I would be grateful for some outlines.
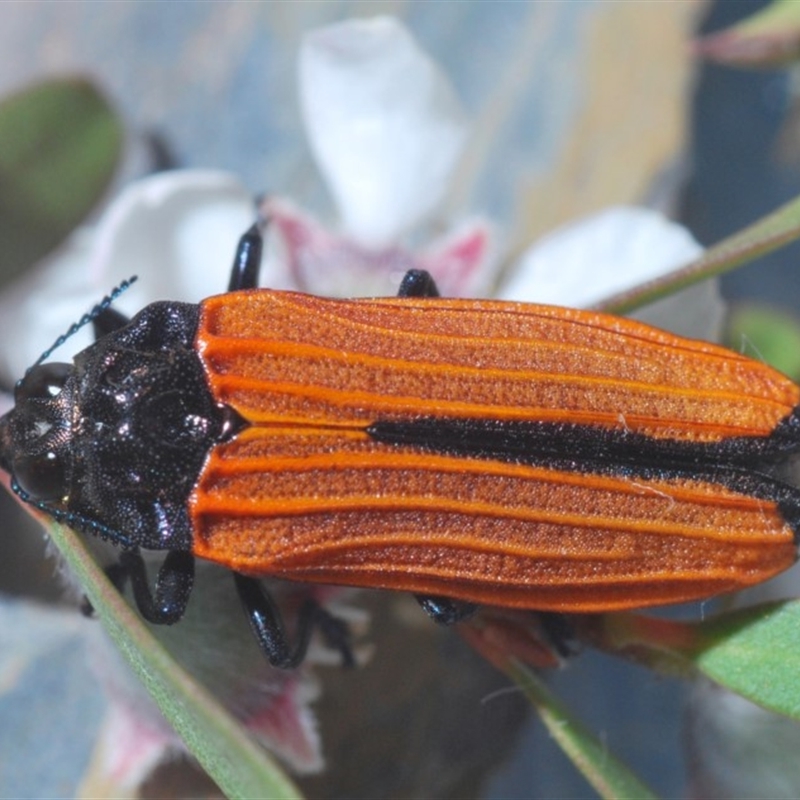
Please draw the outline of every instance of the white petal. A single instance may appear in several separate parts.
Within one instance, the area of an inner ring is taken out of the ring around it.
[[[139,285],[125,298],[135,308],[157,299],[197,301],[207,296],[225,291],[237,239],[256,218],[253,197],[236,177],[226,172],[199,170],[181,170],[157,174],[131,184],[111,205],[98,224],[91,265],[92,285],[118,282],[134,274],[139,275]]]
[[[514,273],[497,294],[501,298],[533,301],[578,307],[584,307],[598,302],[611,295],[662,275],[698,256],[702,250],[685,228],[668,220],[659,213],[642,208],[619,207],[612,208],[558,229],[538,242],[523,255]]]
[[[366,247],[387,246],[408,229],[430,215],[441,202],[466,136],[463,113],[448,81],[401,23],[389,17],[345,21],[310,33],[303,42],[300,59],[300,94],[307,132],[314,155],[334,197],[346,230]]]
[[[225,291],[237,239],[256,218],[252,196],[236,178],[224,172],[185,170],[158,174],[133,183],[122,192],[105,211],[94,230],[83,229],[75,233],[56,253],[5,290],[0,298],[0,336],[5,344],[0,353],[0,374],[7,380],[16,380],[50,343],[121,281],[137,274],[140,280],[117,303],[120,309],[131,315],[155,299],[197,301],[203,297]],[[85,328],[53,357],[57,360],[66,360],[91,342],[91,328]]]
[[[501,298],[541,302],[584,308],[612,295],[663,275],[699,256],[703,250],[687,230],[656,212],[642,208],[616,207],[563,227],[547,236],[525,253],[515,271],[497,294]],[[707,281],[645,307],[633,316],[688,336],[706,339],[717,339],[725,308],[715,281]]]
[[[91,233],[87,230],[79,230],[49,259],[38,268],[27,273],[4,290],[0,298],[0,339],[3,343],[0,353],[0,375],[6,384],[14,384],[24,373],[52,343],[99,300],[105,292],[101,292],[92,297],[87,285],[88,266],[91,249]],[[84,329],[71,339],[68,345],[54,355],[53,360],[69,361],[72,355],[91,342],[91,330]]]

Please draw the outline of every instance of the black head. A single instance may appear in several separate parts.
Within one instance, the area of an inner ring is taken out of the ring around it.
[[[13,484],[32,500],[60,506],[68,495],[71,472],[71,442],[73,434],[73,366],[61,362],[35,365],[16,386],[14,392],[15,407],[0,419],[0,466],[11,475]]]
[[[71,471],[71,444],[76,420],[73,410],[75,401],[74,368],[66,363],[42,363],[84,326],[94,323],[96,332],[98,323],[106,316],[118,317],[112,306],[113,302],[137,280],[135,276],[123,282],[76,322],[49,347],[16,385],[14,391],[15,407],[0,419],[0,467],[11,475],[13,489],[25,500],[40,506],[44,510],[57,515],[59,505],[68,496]]]

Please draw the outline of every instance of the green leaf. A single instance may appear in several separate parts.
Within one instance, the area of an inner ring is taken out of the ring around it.
[[[800,720],[800,600],[765,604],[720,615],[697,626],[701,637],[701,644],[693,656],[695,667],[702,673],[718,683],[767,709]]]
[[[121,152],[122,128],[115,114],[98,90],[87,80],[74,79],[48,81],[4,100],[0,105],[0,279],[9,281],[55,248],[82,221],[104,193],[114,173]]]
[[[506,670],[536,708],[549,733],[601,797],[617,800],[633,799],[642,800],[657,797],[634,774],[610,753],[607,746],[588,731],[555,697],[546,686],[534,673],[517,662],[511,661]]]
[[[769,710],[800,720],[800,601],[782,601],[763,604],[720,614],[700,622],[684,622],[631,612],[616,612],[593,617],[583,616],[577,619],[581,636],[608,654],[624,657],[663,673],[691,677],[699,673],[732,691]]]
[[[679,291],[696,283],[729,271],[800,238],[800,197],[790,201],[748,227],[706,250],[699,258],[670,274],[641,285],[635,289],[619,293],[605,300],[598,308],[611,313],[623,314]]]
[[[109,634],[162,711],[202,766],[229,798],[301,798],[299,791],[283,773],[266,751],[252,740],[233,717],[196,681],[179,665],[153,636],[138,616],[128,605],[95,562],[78,535],[65,527],[53,524],[48,527],[51,537],[77,577]]]
[[[795,0],[774,0],[773,2],[731,27],[704,37],[695,44],[695,52],[703,57],[732,66],[745,67],[777,67],[790,64],[800,58],[800,4]]]
[[[740,350],[753,357],[767,362],[795,380],[800,379],[800,322],[791,315],[781,313],[772,308],[749,305],[736,309],[730,316],[727,324],[726,339],[729,346],[738,351]]]

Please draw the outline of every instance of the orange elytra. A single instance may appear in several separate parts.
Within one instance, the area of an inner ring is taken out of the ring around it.
[[[15,408],[0,420],[0,462],[20,497],[62,522],[120,544],[139,608],[148,620],[171,623],[182,617],[191,589],[195,556],[231,568],[257,637],[273,664],[293,667],[302,657],[314,623],[350,659],[345,627],[310,600],[302,607],[299,642],[289,646],[278,611],[259,582],[260,577],[411,591],[439,621],[456,622],[477,604],[560,612],[598,612],[700,599],[765,581],[796,562],[800,493],[780,472],[800,445],[800,389],[776,370],[720,347],[679,337],[634,321],[592,312],[518,303],[439,298],[427,273],[409,272],[397,298],[340,300],[255,288],[261,236],[255,225],[241,241],[229,292],[196,304],[153,303],[128,322],[111,316],[109,298],[90,315],[105,335],[68,365],[37,362],[17,387]],[[169,551],[153,592],[149,587],[138,548]]]

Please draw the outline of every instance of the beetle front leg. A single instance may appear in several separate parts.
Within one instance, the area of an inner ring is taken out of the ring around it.
[[[300,608],[297,623],[297,637],[293,648],[289,643],[283,618],[274,601],[258,579],[234,573],[236,586],[252,629],[261,648],[272,666],[283,669],[293,669],[301,663],[306,654],[314,626],[318,626],[328,644],[341,652],[344,666],[353,666],[355,662],[350,645],[350,634],[346,624],[326,611],[314,599],[308,598]]]
[[[120,564],[129,578],[137,606],[143,618],[153,624],[168,625],[176,623],[184,616],[194,582],[194,555],[184,551],[170,551],[159,570],[154,590],[151,591],[144,562],[140,553],[136,550],[123,552],[120,558]]]

